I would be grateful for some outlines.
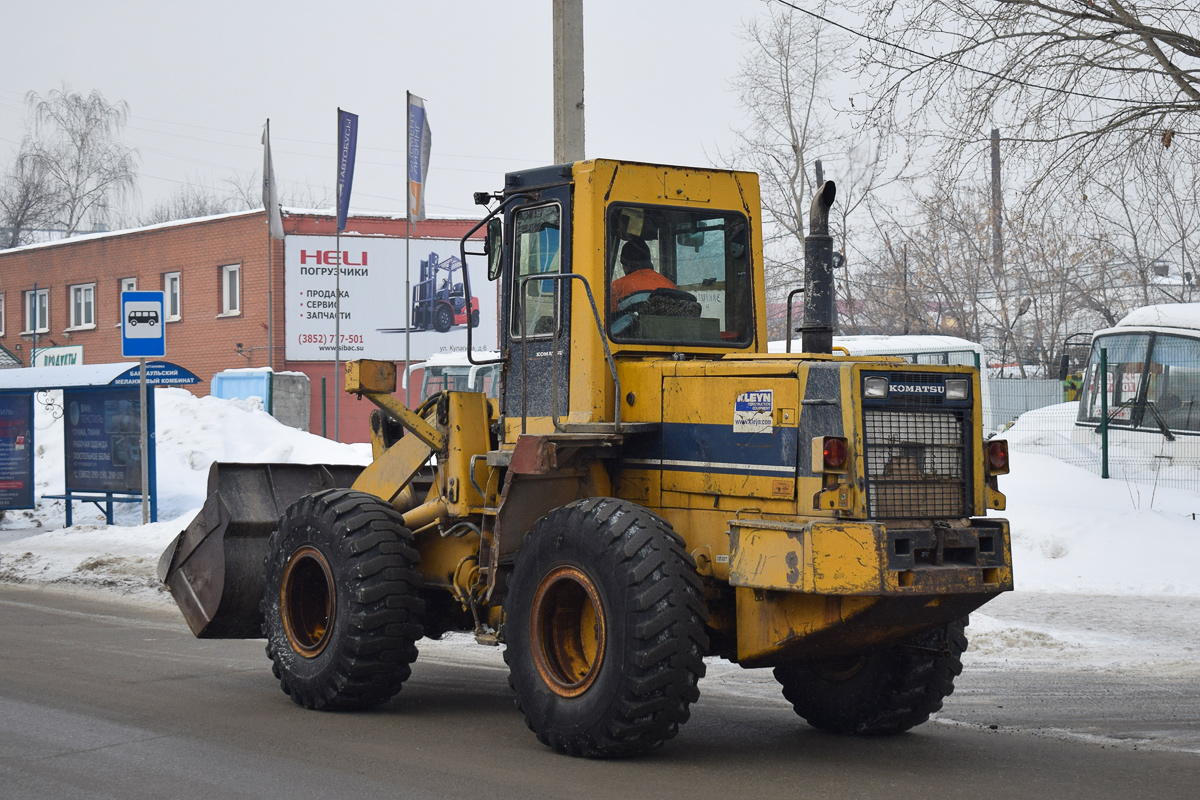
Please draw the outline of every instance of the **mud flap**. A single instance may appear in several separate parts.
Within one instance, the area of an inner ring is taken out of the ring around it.
[[[286,508],[302,496],[331,488],[349,488],[363,468],[351,465],[318,465],[213,463],[209,473],[207,499],[199,514],[161,555],[157,575],[167,586],[195,636],[199,638],[261,638],[262,630],[260,603],[264,587],[264,564],[270,535]]]

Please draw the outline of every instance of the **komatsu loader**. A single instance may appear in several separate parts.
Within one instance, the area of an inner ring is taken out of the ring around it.
[[[198,638],[264,638],[275,678],[295,703],[314,709],[362,708],[386,703],[409,676],[420,638],[467,630],[482,644],[502,647],[517,705],[538,740],[562,753],[589,757],[634,756],[661,745],[687,720],[709,655],[773,672],[787,701],[814,727],[847,734],[890,734],[921,724],[940,707],[960,670],[968,613],[1013,586],[1008,524],[985,514],[1005,508],[996,477],[1008,471],[1008,445],[982,436],[979,376],[973,367],[912,365],[890,357],[852,357],[832,352],[834,254],[827,222],[836,187],[827,181],[813,199],[806,253],[802,353],[768,354],[759,188],[755,173],[590,160],[507,174],[503,191],[475,195],[489,213],[462,241],[461,260],[485,255],[489,280],[499,280],[499,394],[445,391],[411,410],[395,396],[395,364],[365,360],[347,364],[344,390],[372,402],[372,463],[366,467],[214,463],[205,508],[163,555],[159,571]]]

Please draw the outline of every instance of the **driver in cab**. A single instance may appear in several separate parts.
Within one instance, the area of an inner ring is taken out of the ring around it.
[[[675,283],[655,270],[652,261],[649,247],[641,237],[634,237],[625,242],[620,253],[619,260],[624,272],[623,276],[613,281],[610,288],[611,301],[609,310],[618,311],[625,300],[642,299],[656,289],[679,289]]]

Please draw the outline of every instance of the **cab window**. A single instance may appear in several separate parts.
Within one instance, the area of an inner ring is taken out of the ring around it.
[[[606,223],[606,246],[608,333],[614,342],[747,347],[753,339],[753,321],[747,220],[742,214],[677,208],[613,204],[608,211]]]
[[[550,335],[554,332],[554,301],[556,280],[528,280],[522,286],[522,278],[533,275],[554,274],[561,272],[560,207],[555,204],[517,210],[513,217],[514,243],[514,271],[512,319],[512,335],[518,337],[524,333],[530,336]],[[522,292],[525,298],[524,315],[524,330],[522,330]]]

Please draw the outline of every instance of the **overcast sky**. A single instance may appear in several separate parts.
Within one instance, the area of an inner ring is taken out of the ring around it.
[[[0,162],[6,167],[26,127],[25,92],[44,92],[63,84],[129,103],[127,142],[138,150],[142,209],[187,183],[218,185],[232,175],[246,182],[261,165],[261,125],[270,116],[276,174],[286,194],[332,197],[337,106],[360,115],[359,150],[351,206],[358,211],[403,212],[404,101],[406,89],[425,98],[434,135],[427,205],[429,216],[477,215],[470,192],[500,189],[504,171],[553,163],[551,0],[424,0],[366,0],[265,2],[217,0],[186,5],[145,0],[7,0],[2,17],[6,34],[0,59]],[[741,124],[737,100],[730,88],[745,46],[739,37],[744,22],[767,11],[763,0],[584,0],[586,155],[704,166],[731,140],[730,127]]]

